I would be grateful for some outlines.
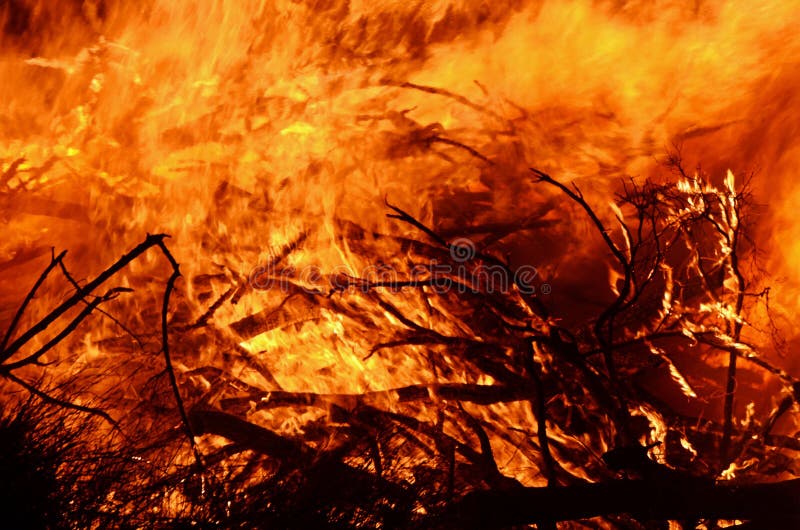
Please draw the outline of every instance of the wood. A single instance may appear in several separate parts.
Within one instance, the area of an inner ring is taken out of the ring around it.
[[[689,520],[705,518],[771,521],[775,528],[789,528],[800,520],[800,479],[766,484],[715,484],[708,479],[689,478],[670,480],[625,480],[554,488],[542,487],[505,491],[478,491],[467,495],[450,509],[445,516],[431,522],[430,527],[477,528],[498,528],[535,523],[540,520],[564,521],[626,513],[645,520]]]

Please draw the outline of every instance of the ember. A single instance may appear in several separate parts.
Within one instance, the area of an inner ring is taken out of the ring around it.
[[[0,243],[0,368],[4,410],[0,422],[2,525],[17,528],[217,527],[222,528],[790,528],[799,525],[800,365],[796,358],[800,250],[794,208],[800,120],[795,88],[800,80],[800,6],[797,2],[532,0],[516,2],[215,2],[92,0],[13,0],[0,6],[0,196],[5,237]]]

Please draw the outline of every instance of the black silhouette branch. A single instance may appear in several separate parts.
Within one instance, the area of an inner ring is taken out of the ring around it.
[[[444,516],[432,517],[428,522],[428,528],[504,528],[546,521],[571,521],[601,516],[628,514],[643,520],[667,520],[734,519],[772,522],[773,528],[792,528],[800,519],[800,479],[767,484],[735,485],[730,484],[716,485],[712,481],[701,479],[679,480],[626,480],[553,488],[523,488],[506,491],[479,491],[467,495],[447,510]]]

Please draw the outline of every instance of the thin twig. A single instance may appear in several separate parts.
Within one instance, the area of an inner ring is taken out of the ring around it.
[[[102,314],[108,318],[116,325],[126,333],[141,347],[143,346],[141,339],[123,323],[118,319],[100,307],[96,307],[97,312]],[[81,288],[79,284],[69,272],[62,260],[59,264],[62,273],[65,277],[73,286],[77,291]],[[83,303],[88,305],[90,303],[86,300],[82,299]],[[127,292],[132,292],[132,289],[128,289]]]
[[[544,465],[543,470],[549,487],[556,486],[555,461],[550,450],[549,439],[547,433],[547,415],[546,398],[540,372],[540,368],[536,360],[536,352],[535,341],[527,341],[527,350],[525,353],[525,359],[530,377],[533,382],[535,391],[531,403],[537,422],[537,435],[542,454],[542,457]]]
[[[101,302],[105,301],[105,298],[99,297],[90,303],[63,329],[44,345],[35,352],[16,362],[0,365],[0,373],[4,374],[29,364],[37,363],[39,358],[55,346],[73,331],[77,328],[77,327]]]
[[[35,336],[46,329],[63,314],[78,303],[89,294],[143,253],[154,246],[162,244],[166,234],[147,235],[145,240],[120,258],[112,265],[54,309],[15,340],[0,353],[0,362],[4,362]]]
[[[195,441],[195,437],[181,396],[172,362],[170,357],[168,323],[169,301],[171,293],[174,289],[175,283],[181,274],[179,265],[166,246],[162,239],[156,243],[172,267],[172,273],[167,282],[164,294],[161,316],[162,338],[162,348],[169,380],[176,402],[182,422],[198,467],[202,469],[204,466],[202,457]]]
[[[736,282],[735,289],[736,296],[733,321],[729,320],[728,325],[728,332],[735,342],[739,341],[743,325],[741,317],[744,303],[745,293],[748,287],[739,267],[739,244],[740,231],[739,227],[740,205],[739,196],[729,189],[728,199],[732,201],[731,212],[723,209],[727,222],[727,240],[730,250],[728,259],[733,276]],[[728,466],[730,459],[730,448],[734,417],[734,401],[736,386],[736,375],[738,351],[732,348],[729,353],[729,359],[724,406],[723,438],[720,447],[720,466],[722,470]]]
[[[615,392],[615,400],[619,403],[615,408],[615,416],[623,438],[620,443],[627,445],[632,442],[632,436],[629,431],[630,415],[627,405],[627,401],[618,375],[611,345],[614,341],[614,318],[621,310],[630,294],[633,283],[632,263],[610,236],[609,231],[585,199],[580,189],[575,184],[571,189],[547,174],[535,168],[530,169],[539,179],[559,189],[584,210],[596,228],[605,243],[621,266],[624,276],[623,285],[613,303],[604,310],[595,321],[594,334],[601,346],[604,363]]]
[[[9,372],[3,374],[5,377],[24,388],[32,394],[51,404],[100,417],[116,429],[119,430],[118,424],[111,416],[101,409],[77,404],[56,398],[40,390],[26,382],[22,379]]]
[[[493,165],[492,161],[484,155],[475,149],[458,141],[437,135],[427,138],[428,143],[441,143],[462,149],[466,151],[474,157],[488,164]]]
[[[397,213],[395,214],[387,214],[387,217],[397,219],[410,224],[426,234],[432,239],[442,246],[448,248],[450,247],[449,243],[435,232],[423,224],[414,217],[398,207],[389,203],[387,197],[384,200],[385,205]]]
[[[0,344],[0,352],[5,353],[9,341],[25,310],[34,297],[36,292],[41,285],[52,270],[56,266],[62,261],[68,251],[64,250],[56,256],[52,257],[50,262],[43,272],[42,272],[17,311],[12,320]],[[3,355],[1,361],[8,357]]]

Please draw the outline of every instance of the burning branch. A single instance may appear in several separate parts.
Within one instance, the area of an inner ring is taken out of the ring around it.
[[[25,310],[35,295],[37,291],[46,278],[56,265],[61,262],[66,254],[66,251],[62,251],[58,256],[54,256],[51,261],[39,277],[23,301],[13,318],[3,337],[2,343],[0,343],[0,352],[5,352],[9,341],[14,333]]]
[[[43,318],[24,332],[10,344],[6,344],[0,353],[0,362],[5,362],[15,354],[35,336],[44,331],[65,313],[79,303],[109,279],[149,249],[162,243],[167,236],[163,234],[157,235],[148,235],[146,240],[124,255],[108,268],[51,311]],[[23,311],[44,279],[63,257],[64,252],[54,259],[37,282],[21,306]],[[12,337],[13,329],[9,328],[5,336]]]
[[[158,247],[169,262],[172,268],[172,273],[168,279],[164,293],[161,315],[162,346],[167,372],[172,390],[188,440],[199,469],[203,467],[203,460],[195,442],[195,437],[181,396],[170,355],[168,323],[169,305],[170,296],[177,280],[181,275],[179,265],[161,239],[157,243]]]

